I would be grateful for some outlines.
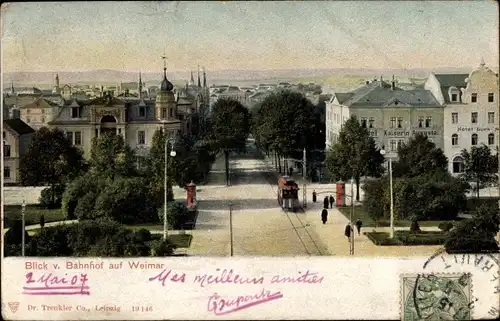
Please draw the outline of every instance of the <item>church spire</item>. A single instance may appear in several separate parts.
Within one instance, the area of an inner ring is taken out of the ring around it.
[[[199,64],[198,66],[198,87],[201,88],[200,71]]]
[[[139,75],[138,91],[138,95],[139,99],[142,99],[142,73],[140,70]]]
[[[206,74],[204,66],[203,69],[203,87],[206,88]]]
[[[190,85],[193,85],[194,84],[194,80],[193,73],[191,70],[190,75],[190,82],[189,80]]]
[[[11,82],[11,94],[12,96],[15,92],[13,79]]]

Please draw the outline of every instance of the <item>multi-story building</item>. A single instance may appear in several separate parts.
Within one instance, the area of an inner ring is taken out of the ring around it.
[[[19,165],[21,156],[27,152],[35,131],[34,129],[20,119],[7,119],[3,121],[3,137],[4,151],[3,155],[4,159],[4,169],[3,167],[4,181],[7,184],[12,184],[19,183]]]
[[[492,153],[496,153],[498,144],[499,102],[499,88],[498,75],[481,62],[480,66],[469,74],[430,74],[424,87],[430,90],[443,106],[444,118],[444,151],[449,161],[449,171],[455,174],[463,172],[463,160],[461,153],[463,149],[470,150],[471,147],[484,144],[490,147]]]
[[[336,143],[341,129],[346,120],[352,115],[356,115],[362,126],[368,129],[369,133],[374,139],[378,146],[387,150],[389,157],[397,157],[397,148],[415,134],[420,133],[427,135],[439,148],[443,148],[443,108],[430,91],[425,89],[403,90],[397,87],[393,76],[393,81],[390,83],[380,80],[367,81],[364,86],[348,93],[334,93],[330,101],[326,103],[326,149]]]
[[[156,130],[161,128],[172,136],[182,133],[194,132],[192,123],[194,114],[203,117],[207,114],[208,88],[206,84],[206,77],[204,73],[204,87],[192,88],[186,92],[175,94],[173,85],[167,78],[165,66],[163,79],[155,99],[145,97],[141,79],[139,79],[137,92],[140,96],[126,95],[117,98],[112,92],[108,92],[97,98],[83,100],[75,98],[65,100],[62,106],[51,103],[43,98],[21,108],[21,118],[37,129],[43,125],[58,128],[66,132],[73,144],[82,148],[85,156],[89,156],[91,148],[91,139],[109,131],[123,136],[128,145],[134,150],[139,158],[145,156],[149,150],[153,135]]]

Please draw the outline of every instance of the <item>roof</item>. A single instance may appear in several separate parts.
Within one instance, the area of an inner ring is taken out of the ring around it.
[[[469,77],[469,74],[435,74],[436,79],[437,79],[442,87],[449,87],[454,86],[458,88],[459,87],[466,87],[467,83],[466,85],[465,79]]]
[[[7,126],[18,134],[21,135],[33,133],[35,132],[35,130],[19,118],[15,118],[17,119],[5,119],[4,122],[4,126],[6,125]]]
[[[342,104],[347,100],[353,96],[355,94],[353,93],[335,93],[334,97],[336,97],[339,103]]]
[[[357,107],[394,107],[398,106],[403,107],[439,107],[441,106],[434,96],[431,91],[422,89],[406,90],[396,87],[393,91],[388,83],[383,82],[382,87],[380,81],[376,81],[357,89],[350,93],[350,97],[341,94],[341,98],[348,98],[341,103],[346,106]]]

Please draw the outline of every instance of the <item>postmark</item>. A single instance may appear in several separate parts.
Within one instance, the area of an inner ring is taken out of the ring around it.
[[[472,299],[472,282],[470,273],[458,273],[422,274],[414,273],[416,274],[403,275],[401,282],[402,287],[401,291],[402,307],[402,320],[471,320],[472,310],[469,304]]]
[[[499,257],[497,253],[455,254],[449,254],[443,249],[438,251],[426,260],[422,267],[422,273],[415,273],[411,275],[401,276],[401,319],[406,320],[431,319],[470,320],[475,318],[488,319],[496,319],[500,317],[500,280]],[[436,288],[440,288],[444,286],[448,293],[456,293],[452,301],[449,294],[437,305],[438,309],[429,316],[430,310],[423,302],[436,304],[434,296],[424,291],[429,291],[429,287]],[[448,302],[452,302],[452,308],[458,312],[454,315],[440,313],[440,309],[448,309]],[[453,291],[458,287],[462,289],[468,301],[465,309],[462,302],[463,296]],[[406,286],[413,286],[412,295],[414,302],[408,302],[408,296]],[[480,279],[480,289],[475,281]],[[470,296],[467,298],[467,291],[470,287]],[[466,279],[469,284],[464,286]]]

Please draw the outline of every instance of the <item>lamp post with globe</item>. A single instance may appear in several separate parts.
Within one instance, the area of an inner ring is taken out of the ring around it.
[[[175,138],[170,138],[165,140],[165,146],[164,148],[165,152],[164,173],[164,223],[163,236],[163,240],[166,240],[167,236],[168,227],[167,216],[167,209],[168,189],[167,179],[168,173],[167,174],[168,161],[168,143],[171,142],[171,146],[170,156],[174,157],[176,156],[176,152],[174,150]]]
[[[394,213],[393,194],[393,190],[392,169],[392,158],[388,156],[389,171],[390,189],[390,238],[394,238]],[[383,148],[380,151],[381,155],[385,156],[386,152]]]

